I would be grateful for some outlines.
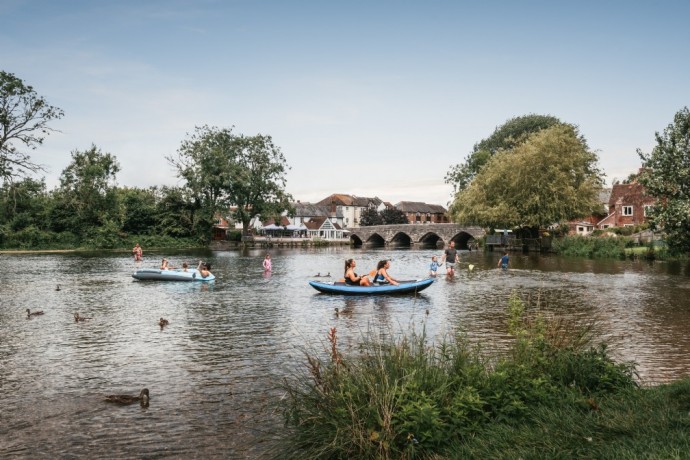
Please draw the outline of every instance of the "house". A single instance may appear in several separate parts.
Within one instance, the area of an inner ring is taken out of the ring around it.
[[[343,218],[342,225],[344,228],[353,227],[359,227],[362,211],[369,208],[378,209],[383,202],[377,197],[372,198],[364,197],[358,197],[353,195],[343,194],[333,194],[315,204],[322,206],[328,206],[330,211],[335,213],[340,212]]]
[[[346,238],[349,232],[343,229],[336,223],[332,222],[330,218],[326,217],[318,217],[304,223],[307,229],[307,236],[311,238],[334,239],[339,239]]]
[[[608,215],[597,223],[597,228],[604,229],[610,227],[620,227],[640,225],[645,223],[648,211],[656,202],[655,198],[646,195],[645,189],[643,185],[635,181],[628,184],[615,184],[612,188],[608,204]]]
[[[314,204],[306,202],[302,202],[298,200],[297,202],[290,204],[294,210],[294,214],[287,217],[291,224],[299,226],[315,219],[324,217],[328,218],[332,223],[337,224],[342,228],[343,226],[343,217],[342,210],[336,207],[336,208],[333,212],[330,206]]]
[[[596,227],[596,223],[591,222],[584,220],[579,221],[572,221],[568,223],[569,230],[567,234],[572,235],[589,236],[594,231]]]
[[[449,219],[446,210],[443,206],[424,203],[420,202],[403,201],[396,204],[394,207],[406,214],[408,222],[412,224],[435,223],[449,223]]]

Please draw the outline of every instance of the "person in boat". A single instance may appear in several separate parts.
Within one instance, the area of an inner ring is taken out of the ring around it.
[[[134,261],[137,262],[142,260],[143,256],[143,250],[139,244],[137,242],[132,250],[132,253],[134,257]]]
[[[263,265],[264,271],[270,272],[271,270],[272,272],[272,263],[270,254],[267,253],[263,261]]]
[[[211,275],[210,268],[211,270],[211,265],[207,263],[203,263],[202,261],[199,261],[199,266],[198,264],[197,270],[202,277],[205,278]]]
[[[399,285],[398,281],[389,276],[386,269],[390,268],[390,260],[382,260],[378,262],[375,276],[374,277],[374,283],[383,284]]]
[[[188,264],[187,262],[183,262],[182,265],[182,271],[184,272],[188,272]]]
[[[165,258],[163,258],[161,264],[160,269],[163,270],[170,270],[174,269],[174,267],[170,265],[168,260]]]
[[[371,283],[368,277],[364,275],[359,277],[354,271],[355,266],[356,268],[356,263],[354,259],[347,259],[345,262],[345,273],[344,275],[345,283],[349,285],[353,285],[370,286]]]

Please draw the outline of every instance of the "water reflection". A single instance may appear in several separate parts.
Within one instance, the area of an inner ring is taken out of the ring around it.
[[[137,266],[128,253],[3,256],[5,275],[0,287],[0,426],[0,456],[55,457],[118,457],[177,456],[252,458],[260,454],[270,431],[282,427],[270,404],[281,396],[278,384],[284,374],[303,365],[303,350],[327,354],[326,333],[335,326],[341,351],[355,350],[368,330],[382,336],[424,329],[432,340],[460,330],[490,350],[500,350],[507,338],[505,307],[512,292],[519,292],[531,307],[584,323],[594,317],[600,319],[601,335],[611,342],[618,357],[638,362],[641,376],[646,383],[661,382],[690,374],[690,284],[688,263],[574,260],[512,253],[510,270],[496,269],[498,254],[463,251],[455,277],[447,278],[442,268],[433,286],[416,296],[348,297],[320,294],[306,285],[315,273],[331,273],[331,280],[342,276],[345,258],[355,257],[362,271],[373,269],[381,258],[394,258],[391,275],[402,280],[425,277],[430,259],[438,250],[363,251],[348,248],[272,249],[273,272],[263,272],[264,249],[227,252],[180,252],[173,254],[176,261],[209,260],[217,277],[215,283],[164,283],[135,281],[130,276]],[[151,406],[114,408],[103,404],[104,394],[137,393],[144,387],[151,389]],[[147,251],[142,267],[156,266],[160,256]],[[26,308],[45,311],[44,315],[27,321]],[[75,324],[73,313],[94,318]],[[171,321],[162,331],[158,324],[161,316]]]

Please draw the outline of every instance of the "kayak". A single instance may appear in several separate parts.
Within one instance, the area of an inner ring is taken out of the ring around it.
[[[385,284],[376,284],[369,286],[349,285],[341,281],[333,282],[309,281],[309,284],[317,290],[323,293],[334,294],[357,295],[383,295],[402,294],[417,293],[427,288],[434,282],[435,278],[428,278],[419,280],[400,281],[399,285]]]
[[[213,281],[216,277],[212,274],[204,278],[200,275],[196,269],[190,269],[186,272],[181,270],[164,270],[147,268],[145,269],[137,269],[132,275],[133,278],[140,280],[176,281],[182,281],[186,282],[195,281]]]

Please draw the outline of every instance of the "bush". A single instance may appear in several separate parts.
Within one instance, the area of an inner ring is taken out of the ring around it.
[[[578,236],[568,236],[554,240],[552,247],[555,252],[560,255],[576,257],[603,258],[625,258],[625,248],[633,242],[630,238],[618,237],[602,237]]]
[[[582,401],[593,395],[609,394],[635,387],[633,364],[617,364],[610,359],[605,346],[592,347],[593,326],[576,328],[562,321],[528,314],[525,304],[517,295],[512,295],[508,310],[509,330],[515,337],[514,345],[507,355],[491,361],[485,358],[462,337],[446,338],[439,345],[428,344],[425,331],[396,338],[380,339],[378,334],[370,333],[364,337],[359,354],[344,356],[338,350],[336,328],[331,328],[328,337],[330,346],[320,358],[308,353],[306,372],[287,379],[283,385],[287,396],[282,402],[287,429],[281,437],[277,456],[292,458],[392,458],[451,456],[455,446],[476,437],[495,423],[511,424],[529,417],[540,407],[560,408],[563,402]]]

